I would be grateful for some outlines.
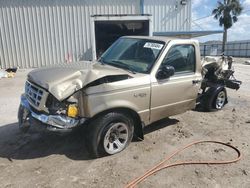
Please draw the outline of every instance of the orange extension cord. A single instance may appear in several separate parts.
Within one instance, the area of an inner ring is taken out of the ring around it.
[[[212,141],[207,140],[203,141],[199,141],[193,142],[181,148],[174,152],[170,155],[166,157],[163,161],[158,164],[141,176],[135,179],[125,186],[125,188],[133,188],[148,177],[163,169],[175,166],[183,165],[200,164],[207,164],[211,165],[220,164],[225,164],[234,163],[240,160],[242,156],[241,152],[235,147],[226,143],[221,142],[217,141]],[[231,148],[237,152],[238,156],[237,158],[231,160],[217,161],[182,161],[169,164],[164,164],[176,155],[182,151],[192,146],[201,143],[214,143],[222,145],[224,145]]]

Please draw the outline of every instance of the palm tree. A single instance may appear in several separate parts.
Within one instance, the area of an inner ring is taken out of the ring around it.
[[[224,52],[225,48],[225,44],[227,40],[227,30],[232,27],[233,23],[237,22],[238,21],[238,17],[241,13],[243,9],[243,8],[240,3],[239,0],[225,0],[223,1],[218,1],[217,6],[212,12],[212,15],[213,13],[215,19],[219,20],[219,25],[224,27],[223,28],[224,32],[223,33],[223,37],[222,52]]]

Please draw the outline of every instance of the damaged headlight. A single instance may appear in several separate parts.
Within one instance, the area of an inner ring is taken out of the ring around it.
[[[75,118],[76,117],[79,115],[78,102],[78,100],[73,96],[72,96],[67,99],[63,101],[61,101],[57,100],[54,96],[51,95],[50,94],[46,103],[47,108],[49,109],[49,113],[55,115],[67,115],[67,116]]]
[[[78,108],[76,104],[70,104],[69,106],[68,104],[67,114],[69,117],[73,117],[74,118],[78,116]]]
[[[78,100],[73,96],[72,96],[68,98],[67,101],[69,104],[67,108],[67,114],[69,117],[73,117],[73,118],[77,117],[79,112],[78,107]]]

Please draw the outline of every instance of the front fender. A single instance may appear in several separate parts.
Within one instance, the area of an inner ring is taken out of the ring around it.
[[[111,101],[101,101],[103,102],[95,106],[90,105],[92,104],[87,105],[89,106],[89,114],[91,117],[95,116],[95,115],[107,110],[118,108],[125,108],[130,109],[136,112],[140,111],[139,110],[137,106],[129,101],[121,100],[115,100]]]
[[[134,96],[133,92],[130,91],[130,93],[126,92],[122,93],[115,93],[108,95],[93,95],[85,96],[84,99],[84,105],[85,117],[87,117],[91,118],[100,113],[107,110],[123,108],[128,109],[135,112],[139,115],[141,120],[146,124],[150,123],[149,122],[149,102],[150,94],[146,92],[140,91],[142,93],[146,93],[144,97],[142,97]]]

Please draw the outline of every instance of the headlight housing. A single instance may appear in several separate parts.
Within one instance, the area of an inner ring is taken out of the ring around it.
[[[78,100],[73,96],[71,96],[67,99],[63,101],[61,101],[57,100],[54,96],[50,94],[46,103],[46,107],[48,108],[50,114],[57,115],[66,115],[70,117],[76,118],[79,114],[78,104]]]
[[[78,113],[78,109],[77,104],[69,104],[68,107],[67,112],[67,116],[75,118],[76,116],[77,118],[79,111]]]

